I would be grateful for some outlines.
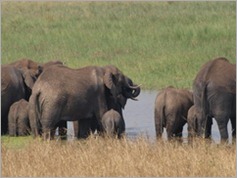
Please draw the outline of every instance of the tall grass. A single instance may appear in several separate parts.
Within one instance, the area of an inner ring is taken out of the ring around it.
[[[3,142],[2,147],[2,176],[9,176],[14,177],[27,176],[31,177],[36,176],[45,176],[49,177],[56,176],[66,177],[73,176],[111,176],[162,176],[171,176],[175,177],[180,176],[207,176],[235,177],[236,173],[236,144],[232,145],[224,145],[206,144],[200,140],[196,140],[191,144],[181,144],[177,142],[162,142],[160,141],[151,143],[146,138],[140,138],[135,140],[121,139],[123,140],[109,139],[104,139],[91,137],[84,141],[74,141],[66,142],[56,141],[44,142],[37,140],[30,141],[22,148],[11,147]]]
[[[7,63],[23,57],[27,57],[39,61],[46,61],[54,59],[60,59],[70,66],[75,68],[87,65],[100,65],[113,64],[120,68],[123,72],[132,78],[136,83],[140,83],[144,89],[158,89],[170,85],[177,87],[191,88],[192,81],[200,67],[205,62],[219,56],[224,56],[234,62],[236,57],[236,2],[2,2],[2,63]]]

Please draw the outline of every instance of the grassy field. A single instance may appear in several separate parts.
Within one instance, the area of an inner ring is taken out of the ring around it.
[[[236,173],[236,144],[230,145],[217,145],[204,143],[203,140],[194,140],[192,144],[183,144],[176,142],[148,142],[146,138],[141,138],[134,140],[123,139],[123,140],[97,138],[91,137],[84,141],[71,141],[67,143],[58,141],[44,142],[38,140],[24,139],[26,143],[23,147],[16,144],[9,144],[12,140],[6,137],[2,145],[2,160],[1,164],[2,168],[2,176],[18,177],[23,176],[23,177],[44,176],[51,177],[55,176],[66,177],[72,176],[76,177],[89,176],[94,176],[98,177],[103,176],[125,176],[129,177],[136,176],[163,176],[170,176],[175,177],[180,176],[185,177],[189,176],[196,177],[212,177],[235,177]]]
[[[236,2],[1,2],[1,63],[5,64],[24,57],[43,62],[55,59],[60,59],[71,67],[76,68],[88,65],[101,65],[114,64],[137,84],[142,84],[142,89],[149,89],[156,90],[171,85],[181,88],[191,88],[192,81],[202,64],[209,60],[219,56],[224,56],[234,63],[236,59]],[[196,140],[191,144],[182,144],[174,142],[150,142],[144,138],[139,138],[135,140],[118,140],[95,138],[91,137],[87,140],[64,142],[59,141],[45,142],[34,140],[30,137],[11,138],[7,137],[1,137],[1,158],[2,176],[66,176],[174,176],[231,176],[236,177],[236,143],[229,145],[220,145],[203,143],[203,140]]]
[[[219,56],[227,57],[230,61],[235,62],[236,56],[236,2],[2,2],[2,63],[4,64],[15,60],[24,57],[30,58],[39,61],[46,61],[54,59],[60,59],[65,62],[68,66],[76,68],[88,65],[101,65],[114,64],[137,83],[142,84],[143,89],[159,89],[171,85],[182,88],[191,88],[192,81],[202,64],[209,60]]]

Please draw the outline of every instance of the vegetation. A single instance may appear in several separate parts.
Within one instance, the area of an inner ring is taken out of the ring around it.
[[[9,149],[4,140],[2,147],[2,176],[21,176],[25,177],[42,176],[52,177],[55,176],[66,177],[73,176],[75,177],[94,176],[98,177],[103,176],[125,176],[129,177],[136,176],[171,176],[176,177],[180,176],[185,177],[190,176],[199,177],[207,177],[211,176],[218,177],[235,177],[236,169],[236,144],[232,145],[220,145],[203,143],[203,140],[194,140],[192,144],[182,144],[178,142],[150,142],[145,138],[140,138],[135,140],[121,139],[123,140],[111,139],[104,139],[97,137],[90,137],[84,141],[70,141],[66,142],[56,141],[44,142],[37,140],[31,140],[24,149],[14,148]]]
[[[102,65],[113,64],[120,68],[125,74],[129,76],[137,83],[142,84],[143,89],[159,89],[171,85],[181,88],[191,88],[192,81],[202,64],[209,60],[219,56],[227,57],[231,62],[235,62],[236,54],[236,2],[2,2],[2,63],[4,64],[24,57],[33,59],[37,61],[46,61],[54,59],[60,59],[65,62],[68,66],[76,68],[88,65]]]
[[[171,85],[180,88],[191,88],[192,82],[201,65],[207,61],[219,56],[224,56],[234,63],[236,58],[236,2],[2,2],[1,13],[1,48],[2,65],[23,58],[29,58],[41,62],[57,59],[61,60],[71,67],[76,68],[88,65],[101,65],[114,64],[136,83],[141,84],[143,89],[158,89]],[[7,136],[1,138],[2,176],[66,176],[174,176],[236,176],[236,144],[228,145],[220,145],[203,143],[203,140],[195,140],[190,144],[183,144],[175,142],[150,141],[145,138],[138,138],[134,140],[125,139],[121,140],[96,138],[92,137],[82,141],[56,141],[44,142],[27,137],[11,138]]]

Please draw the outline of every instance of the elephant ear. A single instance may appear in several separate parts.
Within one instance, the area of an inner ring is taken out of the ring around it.
[[[35,81],[35,77],[31,75],[30,71],[25,71],[27,72],[23,72],[23,76],[24,82],[28,88],[32,89]]]
[[[115,96],[117,95],[117,91],[116,87],[117,81],[118,83],[116,76],[116,69],[110,67],[106,67],[105,69],[105,73],[103,78],[105,86],[109,89],[112,95]]]

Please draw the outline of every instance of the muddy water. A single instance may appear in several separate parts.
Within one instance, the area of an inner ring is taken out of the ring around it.
[[[129,138],[135,138],[140,136],[144,136],[152,140],[156,139],[155,138],[155,133],[154,112],[154,104],[156,96],[158,92],[156,91],[144,91],[144,89],[138,97],[138,101],[128,100],[128,101],[123,112],[126,126],[126,136]],[[220,141],[220,136],[218,128],[215,119],[213,119],[212,134],[212,139],[217,143],[221,142]],[[68,134],[72,136],[73,135],[72,124],[71,122],[68,122],[68,125],[69,129]],[[188,135],[187,130],[187,123],[184,127],[183,132],[183,138],[186,139]],[[230,142],[232,138],[230,132],[231,134],[231,125],[229,121],[228,125],[228,129]],[[165,131],[162,138],[166,139],[166,132]]]

